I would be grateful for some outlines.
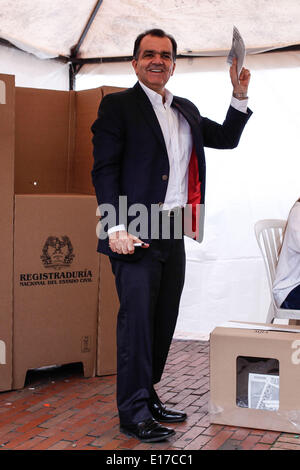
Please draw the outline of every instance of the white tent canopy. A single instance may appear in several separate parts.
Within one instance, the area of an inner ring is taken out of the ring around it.
[[[237,26],[244,40],[247,50],[246,65],[252,73],[249,94],[249,105],[254,112],[237,149],[230,151],[206,150],[207,172],[206,217],[204,240],[200,245],[186,240],[187,262],[186,281],[181,302],[177,333],[191,337],[206,337],[215,325],[227,320],[250,321],[264,321],[268,310],[269,296],[263,263],[254,236],[253,225],[260,218],[286,218],[293,202],[300,196],[299,179],[300,169],[299,140],[300,116],[300,89],[297,85],[300,78],[300,0],[117,0],[0,0],[0,73],[15,74],[17,86],[65,90],[69,89],[69,68],[87,63],[77,73],[76,90],[107,85],[130,87],[137,81],[129,61],[135,38],[140,32],[153,27],[160,27],[174,36],[178,44],[178,55],[197,56],[178,60],[175,74],[167,85],[174,94],[191,99],[198,107],[201,113],[219,122],[223,120],[231,95],[231,86],[225,57],[230,49],[233,25]]]
[[[243,37],[248,50],[266,50],[288,46],[300,43],[300,15],[299,0],[245,0],[241,1],[231,0],[140,0],[89,0],[82,1],[74,0],[0,0],[0,38],[8,41],[21,49],[32,53],[40,58],[47,58],[61,56],[69,57],[72,49],[78,42],[92,14],[92,20],[85,37],[80,47],[78,57],[84,58],[130,56],[132,52],[132,45],[138,33],[153,27],[159,27],[173,34],[177,41],[179,54],[225,54],[231,46],[232,26],[236,25]]]

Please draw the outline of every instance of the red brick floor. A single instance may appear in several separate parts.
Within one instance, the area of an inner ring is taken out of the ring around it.
[[[153,444],[141,443],[133,438],[128,438],[120,433],[115,398],[115,376],[84,378],[80,365],[70,365],[49,370],[30,371],[27,376],[25,387],[20,390],[0,393],[0,450],[146,450],[171,451],[217,450],[300,450],[300,435],[210,424],[208,412],[209,388],[209,343],[205,341],[174,340],[172,344],[163,378],[158,389],[161,399],[171,406],[185,410],[188,414],[188,421],[173,426],[177,433],[169,441]]]

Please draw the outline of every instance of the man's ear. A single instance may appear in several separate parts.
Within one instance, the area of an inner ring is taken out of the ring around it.
[[[174,62],[172,71],[171,76],[173,75],[176,67],[176,62]]]
[[[133,59],[132,62],[131,61],[133,67],[136,73],[137,63],[136,59]]]

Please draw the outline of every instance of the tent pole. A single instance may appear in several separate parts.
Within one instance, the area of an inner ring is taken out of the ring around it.
[[[92,13],[80,37],[78,42],[71,50],[71,58],[76,58],[78,54],[80,48],[91,26],[92,22],[93,22],[98,11],[100,7],[103,2],[103,0],[97,0],[96,4]]]
[[[76,66],[74,67],[73,63],[70,63],[69,66],[69,91],[74,90],[75,86],[75,77],[76,73],[74,69]]]
[[[78,56],[79,50],[92,24],[99,9],[103,2],[103,0],[97,0],[96,4],[84,29],[77,43],[71,50],[69,69],[69,90],[75,90],[76,75],[80,69],[82,65],[76,65],[74,62]]]

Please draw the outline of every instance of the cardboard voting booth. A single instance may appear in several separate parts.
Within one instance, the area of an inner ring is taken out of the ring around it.
[[[212,423],[270,430],[294,433],[300,433],[300,327],[296,325],[262,324],[229,322],[225,325],[215,328],[210,337],[210,419]]]
[[[0,237],[2,250],[0,268],[0,378],[0,391],[10,389],[12,384],[12,335],[13,303],[12,293],[13,289],[13,219],[14,197],[14,150],[15,128],[15,105],[14,78],[6,76],[4,81],[0,75],[0,159],[1,163],[0,182],[0,193],[1,207],[0,220],[1,224]]]
[[[96,252],[97,243],[96,228],[98,220],[96,215],[97,203],[91,180],[92,157],[91,126],[96,117],[100,100],[106,94],[120,89],[105,87],[79,92],[21,88],[15,87],[13,75],[0,75],[0,169],[1,225],[0,238],[2,251],[0,269],[0,391],[23,387],[27,371],[34,368],[78,362],[82,362],[85,376],[101,375],[115,373],[116,367],[116,350],[115,328],[118,305],[113,276],[108,266],[109,261]]]

